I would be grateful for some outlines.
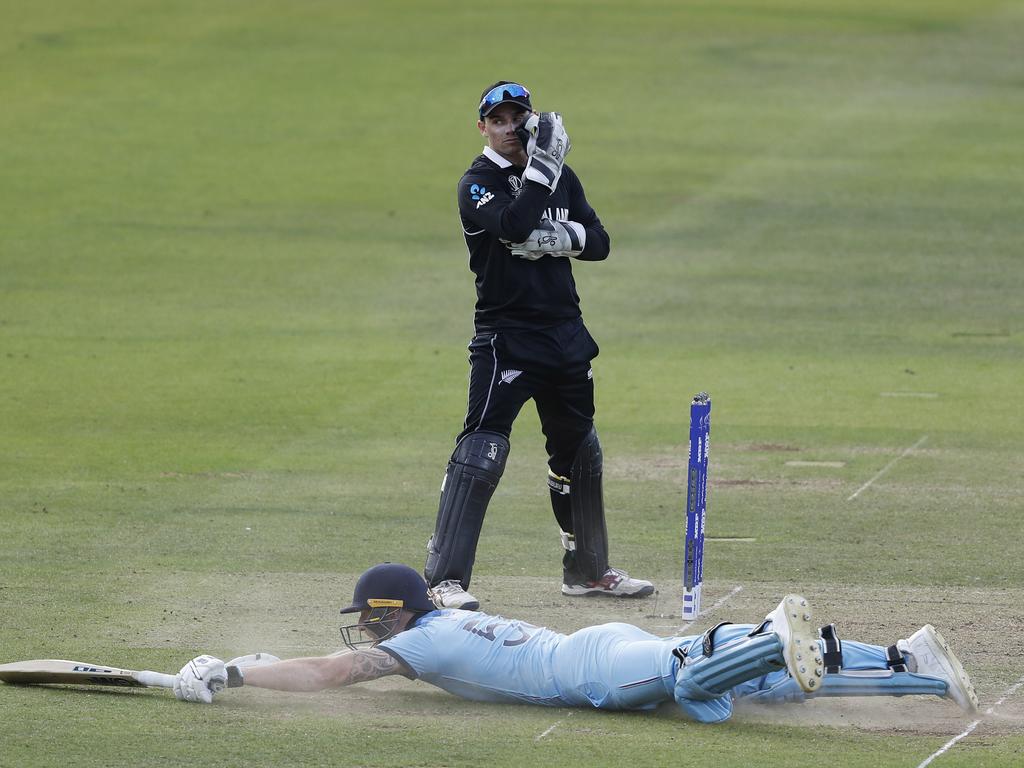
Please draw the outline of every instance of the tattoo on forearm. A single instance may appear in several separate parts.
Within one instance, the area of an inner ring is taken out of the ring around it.
[[[354,683],[371,680],[384,676],[394,674],[402,674],[403,666],[391,655],[381,650],[371,649],[369,650],[357,650],[352,655],[352,663],[347,683]]]

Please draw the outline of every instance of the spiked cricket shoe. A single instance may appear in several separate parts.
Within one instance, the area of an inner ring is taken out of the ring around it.
[[[789,673],[806,693],[814,693],[820,689],[824,672],[823,658],[819,644],[817,627],[813,623],[813,619],[810,607],[806,599],[798,595],[791,594],[786,596],[775,610],[765,618],[772,623],[771,629],[779,638],[782,644],[782,653]]]
[[[561,589],[562,595],[573,596],[602,596],[640,598],[651,594],[656,590],[651,582],[641,579],[631,578],[626,572],[616,568],[609,568],[599,580],[592,581],[580,576],[565,574]]]
[[[464,589],[458,580],[446,580],[429,589],[428,593],[431,599],[438,608],[444,608],[468,610],[477,610],[480,604],[478,600]]]
[[[943,637],[935,629],[932,625],[927,624],[906,639],[902,639],[897,642],[897,648],[908,657],[908,668],[914,673],[944,680],[948,687],[946,697],[953,699],[965,713],[975,713],[978,709],[978,698],[973,685],[966,671]]]

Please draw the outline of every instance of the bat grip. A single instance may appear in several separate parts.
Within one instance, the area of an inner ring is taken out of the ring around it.
[[[139,682],[148,687],[156,687],[173,688],[176,676],[150,671],[139,671],[136,677]]]

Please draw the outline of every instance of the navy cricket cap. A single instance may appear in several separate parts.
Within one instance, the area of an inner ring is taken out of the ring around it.
[[[479,106],[479,114],[481,119],[490,113],[494,108],[503,103],[515,103],[528,110],[532,110],[530,91],[520,84],[508,81],[500,81],[486,89],[482,94]]]
[[[428,595],[428,586],[423,576],[407,565],[395,563],[381,563],[370,568],[359,577],[354,589],[353,601],[350,606],[341,609],[341,614],[358,612],[382,605],[386,603],[391,607],[402,607],[411,611],[426,612],[437,610]]]

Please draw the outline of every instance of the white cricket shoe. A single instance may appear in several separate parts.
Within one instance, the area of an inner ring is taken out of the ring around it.
[[[789,673],[806,693],[813,693],[820,689],[824,670],[823,658],[818,641],[818,629],[814,624],[810,607],[806,599],[798,595],[792,594],[786,596],[775,610],[768,614],[766,620],[771,622],[771,629],[779,638],[782,643],[782,653]]]
[[[458,580],[447,580],[441,582],[437,585],[428,589],[428,593],[432,601],[439,609],[444,608],[468,610],[477,610],[480,604],[478,600],[464,589]]]
[[[561,589],[562,594],[570,596],[593,596],[632,597],[636,598],[648,596],[654,592],[654,585],[649,581],[631,578],[626,572],[615,568],[609,568],[600,580],[592,581],[588,580],[570,581],[564,580]]]
[[[973,685],[966,671],[945,640],[932,625],[927,624],[908,638],[897,641],[897,647],[907,658],[907,666],[911,672],[944,680],[948,686],[946,696],[952,699],[967,713],[975,713],[978,709],[978,698]]]

